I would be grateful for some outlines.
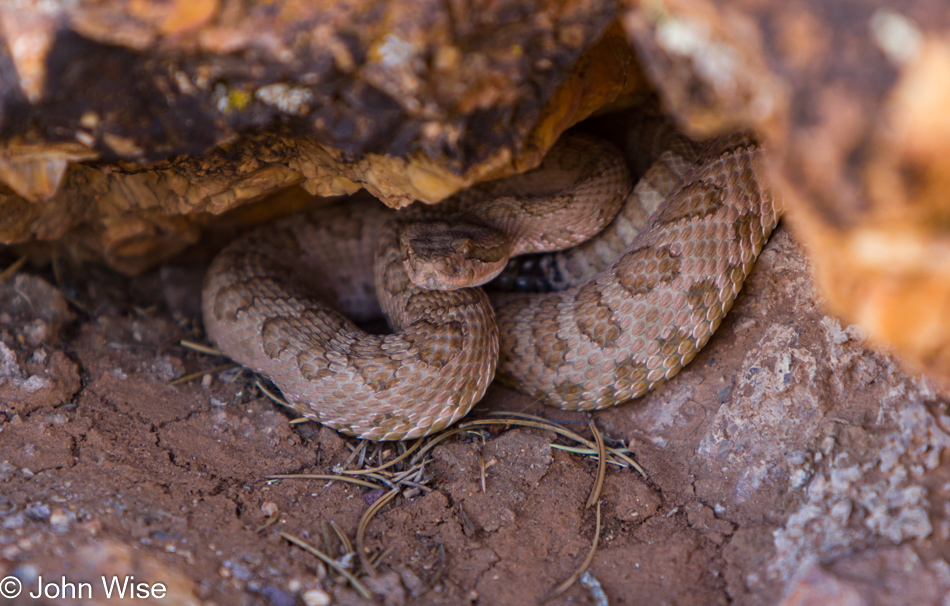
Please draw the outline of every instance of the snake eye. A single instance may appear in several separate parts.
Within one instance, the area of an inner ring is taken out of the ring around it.
[[[460,247],[460,251],[463,255],[468,256],[474,251],[474,245],[471,239],[466,239],[464,243]]]

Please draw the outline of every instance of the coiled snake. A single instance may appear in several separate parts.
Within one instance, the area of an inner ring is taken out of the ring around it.
[[[727,313],[781,212],[762,182],[763,160],[759,144],[749,134],[733,134],[699,146],[678,135],[663,136],[663,151],[632,191],[622,157],[612,146],[585,136],[563,137],[536,171],[481,187],[440,206],[394,213],[373,200],[356,201],[287,218],[249,232],[224,249],[209,268],[203,292],[204,325],[211,340],[230,358],[270,378],[299,413],[351,435],[374,440],[407,439],[438,431],[464,416],[481,397],[494,377],[548,403],[567,409],[593,410],[626,402],[670,378],[698,353]],[[482,289],[458,286],[483,282],[503,269],[507,256],[576,244],[572,228],[580,224],[604,228],[593,240],[549,258],[520,263],[521,274],[513,280],[564,289],[553,293],[503,293],[491,301]],[[382,309],[394,333],[369,335],[337,309],[359,322]],[[523,272],[544,269],[541,279]]]

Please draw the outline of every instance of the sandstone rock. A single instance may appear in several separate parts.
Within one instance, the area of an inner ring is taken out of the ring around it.
[[[809,250],[819,283],[831,307],[848,321],[860,324],[871,339],[897,347],[905,362],[950,381],[950,210],[945,193],[950,185],[950,126],[944,109],[950,101],[950,16],[926,0],[884,4],[861,0],[842,5],[822,0],[792,3],[768,2],[738,4],[721,0],[675,0],[661,4],[630,1],[622,20],[640,61],[674,114],[694,132],[705,134],[738,125],[752,125],[769,139],[776,180],[788,202],[787,218]]]
[[[63,239],[68,249],[133,274],[173,256],[199,239],[201,216],[213,215],[298,184],[317,196],[347,194],[363,187],[395,208],[419,199],[433,204],[471,184],[532,168],[564,129],[606,106],[622,105],[645,86],[634,57],[614,19],[614,4],[601,0],[480,6],[402,0],[311,5],[290,0],[245,3],[232,0],[173,3],[152,0],[103,4],[91,0],[65,4],[24,0],[0,6],[0,68],[5,75],[0,97],[0,181],[0,239],[1,243]]]

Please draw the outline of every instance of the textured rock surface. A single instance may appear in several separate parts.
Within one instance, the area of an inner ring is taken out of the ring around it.
[[[0,400],[5,401],[5,407],[23,416],[38,408],[60,405],[70,401],[80,388],[79,370],[75,363],[58,348],[64,326],[76,319],[61,293],[43,279],[28,275],[18,275],[13,279],[0,284],[0,373]]]
[[[950,594],[950,565],[941,559],[925,564],[911,547],[886,547],[866,551],[840,559],[826,566],[815,566],[801,574],[781,606],[818,606],[832,603],[841,606],[895,606],[907,604],[946,604],[946,596]]]
[[[250,126],[266,126],[274,117],[295,118],[298,130],[348,154],[377,153],[403,155],[421,145],[435,158],[453,149],[464,167],[525,136],[535,125],[541,111],[579,59],[600,37],[615,18],[615,3],[604,0],[504,2],[473,5],[409,0],[338,2],[199,0],[195,2],[141,0],[57,2],[14,0],[1,8],[4,83],[0,130],[7,134],[34,134],[53,140],[91,142],[99,152],[129,159],[142,155],[155,159],[181,153],[200,153]]]
[[[723,0],[673,0],[662,3],[630,2],[622,22],[650,78],[674,113],[695,131],[705,133],[737,124],[751,124],[771,139],[776,176],[789,200],[788,218],[810,250],[819,283],[833,309],[852,322],[859,323],[873,339],[896,346],[909,363],[950,380],[950,211],[946,201],[950,180],[950,126],[944,109],[950,102],[950,14],[929,0],[885,4],[868,0],[734,3]]]
[[[593,0],[478,5],[409,1],[308,4],[290,0],[245,3],[232,0],[171,3],[160,1],[62,3],[20,0],[0,7],[0,171],[0,243],[63,239],[67,248],[131,274],[169,258],[197,240],[202,219],[297,184],[320,196],[351,193],[361,186],[396,208],[417,199],[434,203],[471,184],[532,168],[564,129],[605,106],[623,106],[646,86],[609,1]]]

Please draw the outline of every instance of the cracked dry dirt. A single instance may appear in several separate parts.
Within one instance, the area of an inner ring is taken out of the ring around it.
[[[633,471],[608,470],[604,491],[602,535],[590,570],[611,604],[769,604],[848,603],[939,604],[950,586],[950,507],[950,469],[941,454],[950,445],[948,403],[927,381],[905,376],[893,358],[866,348],[858,334],[823,313],[802,252],[782,227],[773,237],[730,315],[705,350],[673,381],[634,403],[592,416],[610,443],[626,442],[650,477],[646,482]],[[229,372],[179,385],[170,381],[222,362],[180,347],[180,339],[201,339],[198,304],[203,264],[163,268],[131,280],[92,266],[62,268],[58,282],[49,267],[24,268],[0,284],[0,576],[15,575],[29,585],[39,575],[78,581],[118,573],[167,584],[166,604],[368,604],[329,574],[319,561],[277,536],[279,531],[322,542],[321,522],[334,521],[351,539],[368,504],[363,487],[318,481],[267,481],[266,475],[282,473],[328,473],[349,456],[352,442],[314,424],[289,425],[292,416],[262,396],[247,373]],[[596,471],[595,460],[551,448],[551,432],[498,428],[483,440],[467,435],[436,446],[425,473],[432,491],[397,498],[372,521],[366,543],[375,554],[391,548],[368,586],[384,604],[535,604],[579,566],[594,535],[594,511],[583,509]],[[493,387],[478,412],[508,410],[547,416],[585,434],[588,416],[545,408],[512,391]],[[605,604],[597,590],[578,584],[550,604]],[[417,596],[438,573],[444,548],[444,570],[432,589]],[[279,522],[255,532],[277,510]],[[487,461],[485,492],[480,479],[481,460]]]

